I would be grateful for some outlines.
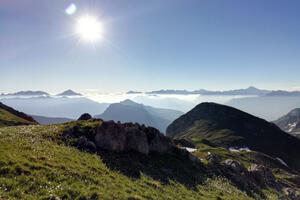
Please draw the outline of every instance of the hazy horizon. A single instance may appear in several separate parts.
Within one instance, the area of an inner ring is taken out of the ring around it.
[[[300,1],[293,1],[247,1],[191,1],[187,4],[185,0],[148,1],[130,0],[126,2],[119,0],[113,1],[96,1],[92,0],[82,1],[77,0],[71,1],[64,0],[50,1],[28,0],[2,0],[0,10],[2,30],[0,40],[0,92],[12,92],[22,90],[44,90],[54,92],[58,92],[69,88],[80,91],[90,89],[97,89],[102,92],[125,92],[130,90],[147,91],[162,89],[181,89],[194,90],[202,88],[209,90],[226,90],[240,88],[246,88],[251,85],[264,89],[277,90],[277,89],[296,90],[300,89],[299,68],[300,42],[298,38],[300,31],[299,15]],[[79,36],[75,29],[81,19],[85,20],[83,16],[91,16],[97,23],[101,24],[101,33],[87,42],[83,39],[96,36],[81,31]]]

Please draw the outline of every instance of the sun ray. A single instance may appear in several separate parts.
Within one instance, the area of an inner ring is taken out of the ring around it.
[[[101,22],[95,17],[88,15],[86,15],[79,18],[76,25],[76,32],[83,40],[91,42],[95,42],[103,38],[103,26]]]

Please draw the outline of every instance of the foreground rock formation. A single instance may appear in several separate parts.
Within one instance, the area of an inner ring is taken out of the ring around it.
[[[113,121],[105,121],[94,119],[93,120],[101,122],[98,126],[94,127],[82,127],[80,124],[73,127],[64,131],[64,136],[67,141],[73,141],[73,143],[81,149],[93,152],[99,149],[111,151],[116,152],[124,152],[133,151],[148,155],[150,152],[165,153],[176,147],[171,139],[166,137],[162,134],[156,129],[151,127],[147,127],[136,123],[127,123],[121,124],[120,122],[116,123]],[[85,116],[78,118],[81,120],[85,119],[86,113]]]

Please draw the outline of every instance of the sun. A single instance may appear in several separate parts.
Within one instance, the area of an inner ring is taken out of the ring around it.
[[[76,25],[76,32],[83,40],[91,42],[95,42],[101,39],[103,35],[103,28],[102,24],[97,18],[92,16],[87,15],[79,18]]]

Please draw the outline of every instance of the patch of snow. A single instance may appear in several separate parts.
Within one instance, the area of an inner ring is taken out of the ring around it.
[[[235,147],[229,147],[228,150],[232,152],[239,152],[239,150],[234,148]]]
[[[247,152],[251,151],[248,147],[238,148],[233,147],[229,147],[228,150],[232,152],[238,152],[247,151]]]
[[[281,159],[282,158],[277,157],[276,158],[279,162],[287,167],[289,166]]]
[[[297,125],[297,122],[295,122],[291,124],[291,123],[288,124],[289,130],[286,132],[292,132],[294,127]]]
[[[182,149],[184,149],[188,151],[189,152],[193,152],[197,150],[198,149],[186,147],[182,147]]]

